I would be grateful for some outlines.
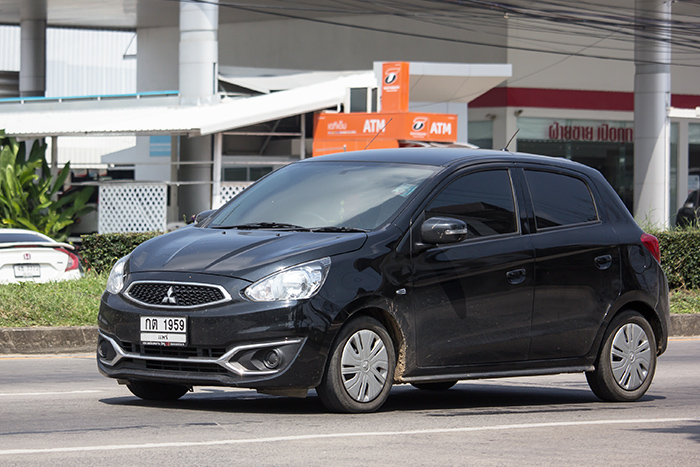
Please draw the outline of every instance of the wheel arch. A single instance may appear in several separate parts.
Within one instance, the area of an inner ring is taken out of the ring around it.
[[[606,332],[607,328],[617,315],[625,311],[631,310],[641,314],[649,323],[653,331],[656,342],[656,352],[659,356],[665,349],[664,331],[660,317],[653,307],[642,301],[636,300],[632,300],[619,307],[616,312],[609,317],[605,331]]]
[[[376,305],[374,306],[369,306],[358,309],[347,318],[346,322],[361,316],[367,316],[375,319],[383,325],[391,337],[396,357],[396,366],[394,374],[394,378],[395,382],[401,382],[406,365],[406,351],[407,347],[405,334],[394,315],[385,309]]]

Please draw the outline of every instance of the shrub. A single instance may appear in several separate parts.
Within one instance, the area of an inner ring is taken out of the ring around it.
[[[653,233],[659,239],[661,254],[661,265],[667,277],[671,289],[681,288],[692,289],[700,288],[700,228],[696,227],[680,229]]]
[[[14,138],[4,137],[4,131],[0,130],[0,219],[4,227],[28,229],[42,233],[62,242],[66,239],[75,218],[85,214],[91,210],[86,204],[95,187],[87,187],[56,198],[70,172],[70,163],[66,164],[55,180],[51,174],[45,156],[46,145],[39,141],[35,141],[27,158],[25,142],[17,142]]]
[[[125,233],[95,234],[82,236],[82,244],[80,253],[88,269],[96,273],[109,272],[116,261],[120,258],[130,253],[140,244],[150,239],[162,234],[162,232],[149,232],[145,233]]]

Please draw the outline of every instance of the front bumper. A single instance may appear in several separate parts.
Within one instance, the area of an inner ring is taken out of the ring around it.
[[[106,376],[123,380],[145,380],[188,385],[231,386],[261,389],[276,388],[312,388],[320,384],[333,331],[333,305],[319,297],[307,301],[271,303],[256,303],[245,300],[233,294],[233,299],[224,304],[188,310],[182,309],[167,310],[160,307],[148,307],[123,297],[106,293],[102,299],[98,320],[100,325],[97,352],[97,361],[100,372]],[[140,321],[141,316],[185,317],[188,322],[187,341],[184,346],[162,346],[141,342]],[[236,288],[230,284],[226,284],[229,291]]]
[[[108,377],[126,379],[153,380],[202,385],[249,386],[253,387],[274,386],[314,387],[317,383],[314,379],[294,378],[298,383],[282,383],[277,379],[296,362],[300,352],[306,342],[306,338],[297,338],[231,347],[219,356],[215,351],[204,352],[212,356],[194,356],[193,348],[185,348],[180,350],[160,349],[155,346],[136,345],[137,351],[126,350],[116,338],[107,335],[99,331],[97,357],[99,370]],[[308,367],[302,374],[309,374]],[[127,343],[126,348],[135,348]]]

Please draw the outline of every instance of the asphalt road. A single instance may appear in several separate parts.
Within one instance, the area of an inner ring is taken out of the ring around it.
[[[660,358],[655,381],[646,396],[636,403],[620,404],[599,402],[587,387],[584,374],[462,382],[449,391],[429,393],[406,386],[395,387],[381,413],[359,415],[327,414],[313,392],[305,400],[260,395],[250,390],[199,388],[176,403],[160,404],[142,402],[117,383],[98,374],[92,355],[29,357],[0,357],[0,466],[119,465],[230,465],[243,466],[284,465],[325,466],[364,465],[399,466],[422,465],[700,465],[700,339],[671,340],[667,353]]]

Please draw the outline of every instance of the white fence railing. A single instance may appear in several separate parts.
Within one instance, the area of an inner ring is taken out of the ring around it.
[[[166,183],[151,183],[147,184],[131,183],[118,184],[103,184],[99,185],[98,233],[167,231],[167,194],[168,188]],[[249,186],[252,182],[222,182],[218,198],[218,205],[213,205],[214,210],[219,207]]]
[[[99,190],[98,221],[98,233],[163,231],[167,230],[167,184],[161,183],[159,184],[120,184],[100,185]]]
[[[239,193],[246,189],[253,182],[222,182],[220,191],[219,196],[219,205],[212,205],[212,209],[217,209]]]

